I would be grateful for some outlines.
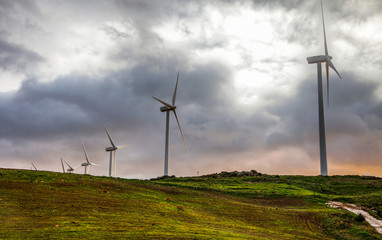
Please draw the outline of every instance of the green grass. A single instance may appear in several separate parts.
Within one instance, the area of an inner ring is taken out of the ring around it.
[[[249,177],[223,177],[217,176],[185,178],[169,178],[152,181],[146,180],[130,180],[74,174],[65,174],[50,172],[0,169],[0,239],[382,239],[382,236],[364,222],[360,223],[354,220],[355,215],[344,211],[328,208],[325,203],[330,200],[336,200],[350,202],[363,206],[376,216],[378,211],[382,209],[382,179],[353,176],[314,177],[298,176],[277,176],[265,175]]]

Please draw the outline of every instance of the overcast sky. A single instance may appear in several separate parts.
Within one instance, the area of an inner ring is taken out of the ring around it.
[[[163,175],[165,127],[165,113],[160,112],[161,105],[152,96],[171,102],[178,69],[180,73],[177,101],[177,111],[189,148],[186,153],[174,116],[170,120],[170,152],[169,175],[186,176],[224,171],[256,170],[267,174],[295,174],[316,175],[320,174],[319,161],[316,65],[308,65],[306,57],[324,54],[320,0],[191,1],[53,0],[0,0],[0,167],[30,169],[32,161],[40,170],[61,171],[60,156],[75,167],[85,160],[79,137],[82,136],[92,162],[102,166],[90,168],[90,174],[107,175],[109,154],[104,150],[111,145],[98,118],[105,122],[116,144],[132,144],[117,152],[118,176],[130,178],[147,178]],[[334,0],[324,1],[325,19],[329,53],[342,79],[330,70],[330,106],[325,105],[329,175],[353,174],[382,176],[382,0]],[[83,174],[83,168],[79,167],[75,172]]]

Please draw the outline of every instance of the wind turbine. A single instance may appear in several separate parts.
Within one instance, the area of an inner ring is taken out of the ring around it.
[[[72,173],[75,169],[76,168],[71,167],[68,163],[69,162],[67,162],[61,158],[62,162],[63,160],[69,168],[66,170],[68,173]],[[78,167],[77,165],[76,169],[77,167]]]
[[[32,163],[31,163],[34,169],[37,171],[37,170],[36,166]]]
[[[325,27],[323,7],[322,0],[321,1],[321,9],[323,26],[324,40],[325,51],[325,55],[314,56],[312,57],[308,57],[307,60],[309,64],[317,64],[317,71],[318,77],[317,75],[318,85],[318,102],[319,124],[319,131],[320,153],[320,167],[322,176],[328,176],[327,161],[326,146],[325,127],[324,106],[323,101],[322,78],[322,72],[321,63],[326,62],[327,90],[327,99],[329,105],[329,67],[333,69],[337,74],[341,78],[340,74],[338,72],[332,62],[331,63],[332,56],[329,55],[327,45]]]
[[[80,138],[86,159],[87,160],[80,165],[85,167],[84,172],[84,174],[88,174],[90,166],[92,165],[95,166],[100,166],[96,164],[90,162],[88,157],[87,152],[81,137]]]
[[[65,169],[64,165],[63,160],[64,159],[60,158],[62,167],[63,173],[65,173]]]
[[[169,142],[169,122],[170,112],[171,110],[174,114],[175,118],[179,127],[180,132],[187,152],[188,152],[188,148],[181,128],[176,112],[176,110],[177,106],[175,105],[177,92],[179,76],[179,70],[178,72],[177,79],[175,88],[172,100],[172,104],[167,103],[155,97],[152,97],[156,100],[163,104],[165,106],[160,107],[160,111],[162,112],[166,112],[166,130],[165,151],[165,156],[164,171],[164,175],[168,177],[168,162]]]
[[[116,146],[113,141],[105,125],[102,120],[100,120],[104,128],[112,146],[105,149],[108,152],[110,152],[110,156],[109,171],[109,177],[114,176],[112,177],[116,177],[116,151],[130,145],[124,145]],[[112,169],[114,169],[114,174],[113,174],[112,173]],[[114,157],[113,159],[113,155],[114,153]]]

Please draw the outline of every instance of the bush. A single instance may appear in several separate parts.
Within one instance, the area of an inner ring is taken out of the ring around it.
[[[355,219],[357,222],[361,222],[365,221],[365,217],[361,214],[360,214],[356,216]]]
[[[378,210],[377,211],[377,215],[380,217],[382,217],[382,210],[380,209]]]

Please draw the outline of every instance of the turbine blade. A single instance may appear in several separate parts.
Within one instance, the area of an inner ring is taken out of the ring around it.
[[[86,149],[82,140],[81,135],[80,138],[84,152],[86,159],[87,163],[90,163],[89,160]]]
[[[64,159],[60,158],[63,171],[64,174],[65,172],[65,170],[63,160]]]
[[[70,169],[72,167],[64,160],[63,160]]]
[[[173,110],[174,114],[175,117],[180,130],[181,135],[185,146],[186,148],[186,150],[188,153],[188,149],[185,138],[182,131],[178,118],[175,110]]]
[[[170,110],[173,106],[155,97],[153,97],[153,98],[161,103],[166,106],[167,106]]]
[[[322,0],[321,1],[321,5],[322,15],[323,27],[324,39],[325,51],[325,55],[327,56],[329,55],[328,52],[326,37],[325,25],[324,18],[323,5]]]
[[[32,163],[31,163],[35,170],[37,171],[37,170],[36,166]]]
[[[327,82],[327,103],[329,107],[329,65],[327,61],[326,63],[326,68]]]
[[[175,88],[172,101],[172,105],[175,105],[177,92],[178,85],[179,75],[179,70],[178,72],[177,79]]]
[[[99,167],[102,166],[94,163],[90,163],[90,165]]]
[[[118,150],[128,146],[132,144],[127,144],[129,145],[121,145],[116,147]]]
[[[115,145],[112,139],[110,134],[107,129],[103,121],[100,119],[101,122],[105,130],[110,141],[112,146],[115,148]]]
[[[73,168],[64,160],[63,160],[67,165],[70,169],[75,169]]]
[[[81,166],[82,165],[81,164],[77,165],[77,166],[73,168],[72,167],[70,168],[74,170]]]
[[[327,58],[326,61],[332,69],[336,72],[338,76],[342,79],[342,78],[339,73],[336,69],[335,67],[329,58]]]

